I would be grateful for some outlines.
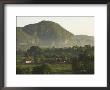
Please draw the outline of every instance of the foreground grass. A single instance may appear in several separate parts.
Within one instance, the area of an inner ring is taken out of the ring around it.
[[[68,74],[72,73],[72,69],[71,64],[55,64],[51,65],[53,73],[56,74]]]
[[[49,66],[51,69],[51,73],[48,74],[71,74],[72,73],[72,69],[71,64],[49,64]],[[29,65],[23,64],[25,65],[18,65],[16,66],[18,71],[18,69],[20,69],[24,72],[18,73],[16,74],[33,74],[32,71],[34,67],[39,68],[40,65]],[[20,71],[19,70],[19,72],[20,72]],[[36,73],[37,73],[37,72],[36,71]]]
[[[16,65],[16,74],[94,74],[94,64],[93,63],[89,63],[81,64],[82,65],[78,64],[79,65],[73,64],[75,65],[70,64],[66,64],[62,63],[64,64],[24,64]]]

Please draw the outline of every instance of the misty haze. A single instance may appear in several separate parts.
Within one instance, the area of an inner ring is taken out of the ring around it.
[[[94,17],[47,17],[17,17],[16,36],[16,74],[94,74],[94,34],[93,36],[94,28]],[[78,30],[82,32],[80,32],[78,34]],[[65,28],[69,26],[69,30],[68,28]],[[65,25],[69,24],[68,25],[68,26]],[[89,31],[90,29],[90,33]]]

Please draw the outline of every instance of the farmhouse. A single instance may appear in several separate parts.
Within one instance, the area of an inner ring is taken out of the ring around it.
[[[27,64],[32,64],[34,61],[32,57],[29,56],[24,58],[24,63]]]
[[[24,63],[28,64],[32,63],[32,61],[27,61]]]

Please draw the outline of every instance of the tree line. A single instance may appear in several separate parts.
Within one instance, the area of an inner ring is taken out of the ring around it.
[[[88,73],[93,74],[94,72],[94,47],[89,45],[84,45],[86,46],[77,46],[61,48],[54,48],[56,47],[50,48],[41,48],[37,46],[33,46],[28,49],[27,51],[23,51],[19,50],[17,52],[17,73],[37,73],[35,74],[40,73],[38,74],[45,73],[53,73],[52,68],[51,70],[52,65],[57,64],[67,64],[71,65],[71,73],[77,74],[78,73]],[[31,67],[24,67],[26,68],[22,67],[21,69],[20,65],[27,65],[26,62],[26,61],[30,61],[32,62],[28,64],[35,65],[36,65],[36,66],[29,68]]]

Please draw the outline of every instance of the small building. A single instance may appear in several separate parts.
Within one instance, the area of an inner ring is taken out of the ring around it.
[[[31,61],[25,61],[26,64],[31,64],[33,62]]]
[[[34,61],[32,57],[29,56],[24,58],[24,63],[26,64],[30,64],[34,63]]]

